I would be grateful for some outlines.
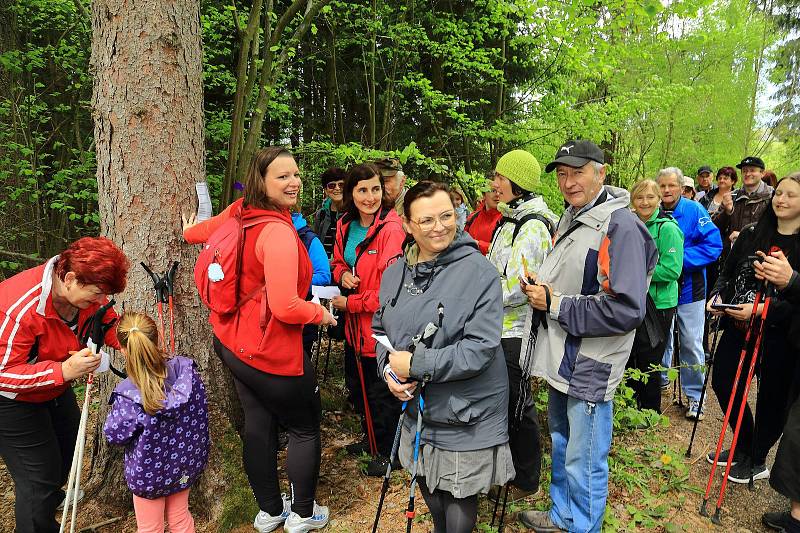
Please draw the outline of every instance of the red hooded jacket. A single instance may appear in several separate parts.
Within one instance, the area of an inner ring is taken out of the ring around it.
[[[267,373],[286,376],[298,376],[303,374],[303,358],[302,331],[304,324],[321,322],[324,310],[320,305],[304,300],[310,287],[313,270],[308,254],[294,227],[288,210],[280,212],[244,207],[243,220],[259,217],[268,218],[266,222],[251,227],[246,230],[239,291],[241,296],[256,293],[256,297],[242,302],[236,313],[221,315],[212,312],[209,320],[219,341],[246,364]],[[183,234],[188,243],[204,243],[216,229],[238,209],[243,200],[239,198],[218,215],[187,229]],[[257,292],[264,285],[264,290]]]
[[[346,215],[337,221],[337,234],[332,265],[334,281],[340,285],[342,276],[346,272],[351,272],[360,278],[360,283],[355,292],[347,297],[347,323],[345,329],[347,342],[364,357],[375,357],[375,341],[372,337],[372,317],[379,307],[379,291],[382,275],[386,268],[402,255],[402,247],[406,236],[399,216],[394,209],[384,208],[377,214],[364,239],[356,248],[356,262],[351,270],[344,259],[344,251],[351,217]]]
[[[503,215],[496,209],[485,209],[485,205],[482,199],[473,214],[468,219],[465,225],[465,231],[471,235],[477,242],[480,250],[483,255],[487,255],[494,232]]]
[[[58,255],[44,264],[22,272],[0,283],[0,395],[14,400],[36,403],[48,401],[61,395],[70,384],[63,379],[61,363],[70,357],[69,351],[78,351],[84,347],[76,335],[58,314],[52,302],[52,276]],[[93,304],[85,309],[79,310],[77,331],[82,331],[85,323],[94,315],[101,304]],[[115,328],[110,328],[105,337],[105,344],[119,349]],[[109,309],[104,318],[104,323],[118,316],[114,309]]]

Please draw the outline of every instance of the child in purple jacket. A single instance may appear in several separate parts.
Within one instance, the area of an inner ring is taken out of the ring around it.
[[[104,426],[104,432],[108,443],[125,446],[124,463],[126,480],[132,494],[139,533],[163,533],[165,513],[170,533],[195,533],[194,521],[188,509],[189,488],[205,468],[209,450],[208,420],[205,388],[192,360],[179,356],[169,359],[158,346],[158,331],[153,320],[145,314],[126,312],[117,327],[117,334],[126,362],[128,377],[115,388],[110,400],[112,407]]]

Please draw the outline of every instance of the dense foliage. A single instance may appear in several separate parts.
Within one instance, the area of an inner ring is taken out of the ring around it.
[[[411,179],[432,177],[456,180],[470,192],[505,150],[523,146],[545,162],[565,138],[586,136],[602,144],[611,159],[610,180],[624,187],[666,165],[678,165],[691,174],[700,164],[731,165],[747,153],[761,153],[780,175],[792,169],[798,153],[796,95],[797,65],[796,10],[791,1],[754,3],[750,0],[681,0],[664,6],[661,2],[518,0],[439,1],[385,0],[246,1],[202,0],[207,178],[216,201],[230,199],[247,157],[246,142],[289,144],[300,154],[307,184],[303,207],[307,213],[321,198],[314,179],[327,165],[345,165],[389,152],[402,158]],[[97,232],[96,193],[92,139],[89,1],[85,0],[0,0],[0,178],[2,222],[0,266],[7,270],[28,256],[48,256],[78,235]],[[776,111],[761,108],[767,79],[773,80]],[[557,204],[559,195],[551,179],[546,181],[545,197]]]

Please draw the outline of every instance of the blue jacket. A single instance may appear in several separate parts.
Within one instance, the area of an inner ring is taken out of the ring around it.
[[[722,242],[719,230],[713,222],[705,208],[698,202],[686,199],[681,197],[672,211],[663,208],[674,217],[684,235],[684,253],[678,305],[704,300],[706,296],[706,286],[705,267],[716,260],[722,252]]]
[[[303,228],[307,228],[305,231],[312,235],[310,242],[301,234],[301,238],[306,245],[313,268],[312,285],[326,286],[331,284],[331,276],[330,265],[328,257],[318,236],[311,231],[304,217],[299,213],[292,213],[292,219],[295,229],[300,233]]]

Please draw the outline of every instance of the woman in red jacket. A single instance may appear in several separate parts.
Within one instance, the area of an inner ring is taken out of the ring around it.
[[[291,210],[297,203],[301,188],[299,170],[292,154],[282,147],[269,147],[254,155],[245,180],[244,197],[236,201],[217,216],[198,224],[184,220],[184,238],[191,243],[204,243],[229,217],[240,214],[245,222],[257,218],[264,221],[245,229],[239,287],[240,305],[235,313],[223,315],[212,312],[210,318],[214,333],[214,348],[232,374],[245,417],[243,463],[260,510],[254,521],[254,528],[261,533],[273,531],[282,525],[287,533],[299,533],[324,527],[328,520],[328,508],[317,505],[314,499],[318,480],[321,455],[320,425],[321,405],[313,365],[302,347],[303,324],[335,325],[335,320],[323,306],[305,300],[313,273],[309,256],[292,223]],[[279,425],[288,429],[289,440],[286,470],[293,489],[293,500],[281,495],[277,469],[277,438]]]
[[[405,235],[400,218],[391,206],[387,206],[384,197],[383,175],[372,163],[354,166],[346,176],[344,190],[344,215],[338,222],[332,267],[334,280],[343,288],[343,295],[332,299],[333,307],[346,312],[345,379],[351,402],[362,414],[362,428],[367,439],[347,447],[348,453],[358,455],[363,452],[377,452],[378,456],[367,465],[367,475],[384,476],[399,414],[399,405],[388,391],[377,370],[375,355],[375,341],[372,337],[372,318],[379,306],[378,294],[383,271],[401,255]],[[369,444],[369,434],[374,431],[376,451]],[[366,396],[368,410],[363,406]]]
[[[59,255],[39,266],[22,272],[0,283],[0,454],[14,480],[16,532],[21,533],[52,533],[60,531],[55,518],[56,508],[65,495],[61,488],[67,481],[79,426],[80,413],[70,382],[97,370],[102,356],[93,354],[77,336],[89,327],[89,322],[110,295],[124,291],[129,263],[122,251],[110,239],[85,237],[73,243]],[[114,328],[110,329],[99,343],[119,347]],[[118,316],[110,308],[103,317],[104,324],[111,322]]]

